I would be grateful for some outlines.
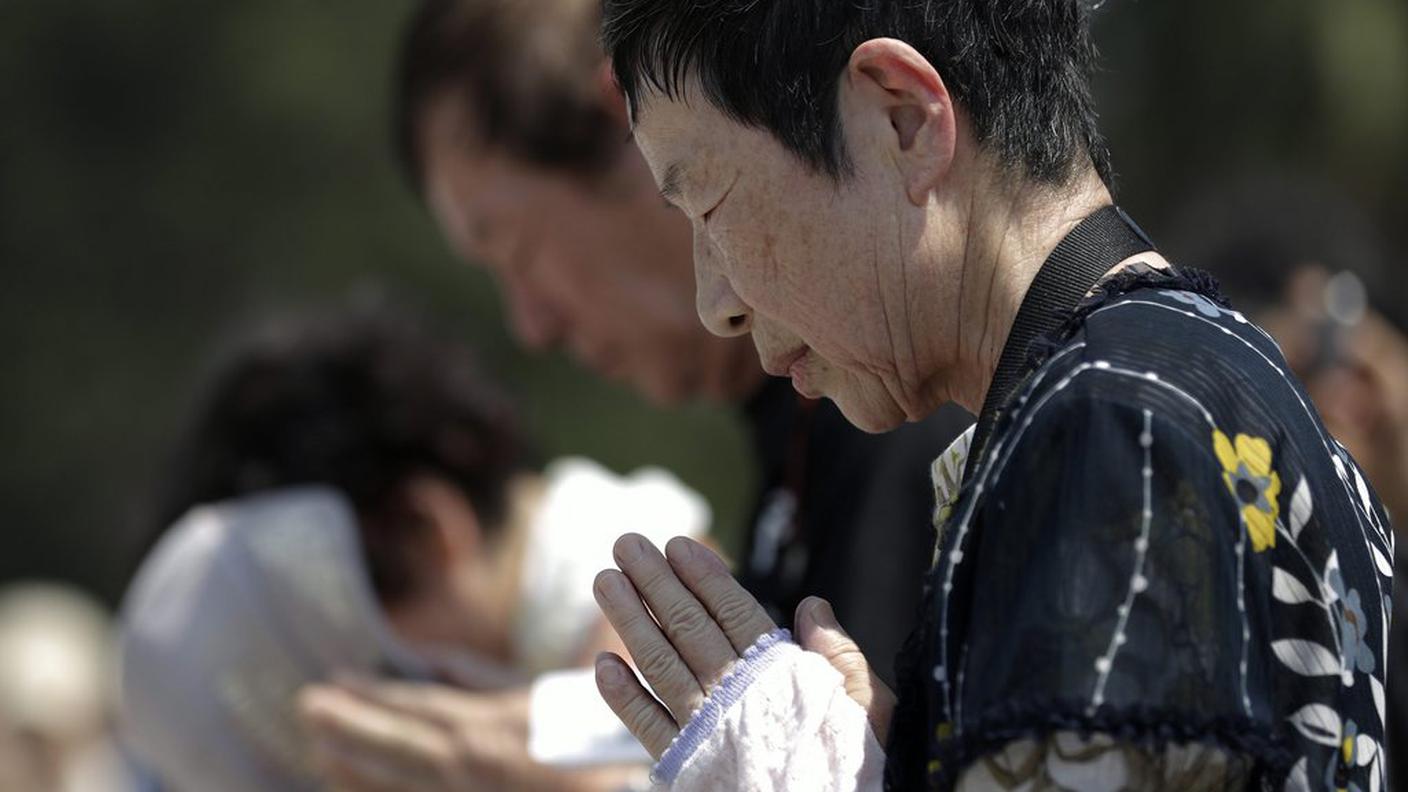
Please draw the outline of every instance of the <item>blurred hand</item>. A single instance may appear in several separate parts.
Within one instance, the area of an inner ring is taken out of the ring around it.
[[[530,689],[524,688],[482,694],[436,684],[358,680],[337,684],[307,686],[299,693],[299,712],[311,739],[314,767],[334,788],[355,792],[406,790],[413,792],[479,792],[483,790],[600,790],[620,788],[630,771],[615,767],[568,773],[536,764],[527,753]]]
[[[521,762],[526,762],[528,693],[526,689],[492,694],[471,693],[443,686],[417,683],[359,681],[341,684],[308,686],[299,695],[299,711],[312,742],[314,767],[337,787],[350,790],[499,790]]]
[[[645,689],[621,657],[606,652],[597,659],[597,685],[606,702],[651,755],[658,759],[725,673],[759,637],[777,628],[759,603],[736,582],[721,559],[701,544],[679,536],[667,545],[665,556],[641,536],[627,534],[619,539],[613,551],[620,570],[606,570],[598,575],[595,586],[596,599],[655,695]],[[895,700],[893,694],[875,677],[854,642],[840,629],[827,603],[812,598],[799,607],[799,640],[804,648],[822,654],[844,676],[847,691],[867,712],[877,735],[883,741]]]

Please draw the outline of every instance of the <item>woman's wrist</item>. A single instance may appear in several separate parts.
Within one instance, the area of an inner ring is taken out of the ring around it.
[[[714,688],[709,691],[703,704],[691,717],[669,748],[662,756],[652,772],[652,778],[659,784],[670,784],[703,743],[719,728],[726,712],[743,698],[760,675],[790,652],[801,652],[800,648],[793,640],[789,629],[779,628],[760,637],[736,662]]]

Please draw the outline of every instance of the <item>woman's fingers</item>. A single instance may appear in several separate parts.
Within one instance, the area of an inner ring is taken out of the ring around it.
[[[701,544],[685,537],[676,537],[667,544],[666,553],[670,564],[680,579],[704,606],[727,638],[737,654],[741,654],[763,635],[776,629],[776,625],[755,598],[735,580],[721,559],[713,552]]]
[[[608,569],[598,574],[594,587],[594,593],[601,609],[622,640],[639,670],[661,701],[673,715],[677,724],[683,725],[703,701],[704,691],[693,673],[660,629],[646,608],[632,582],[622,572]]]
[[[614,555],[621,569],[631,580],[672,645],[693,673],[701,688],[706,691],[719,681],[739,655],[713,617],[678,578],[676,572],[654,545],[639,535],[627,534],[616,541]]]
[[[622,571],[607,570],[598,575],[594,591],[602,610],[622,640],[640,672],[659,700],[651,696],[618,657],[602,654],[597,663],[598,686],[611,708],[657,759],[704,700],[705,692],[718,681],[743,651],[776,626],[757,602],[735,581],[722,561],[705,547],[684,538],[672,540],[667,549],[668,560],[641,536],[628,534],[617,541],[614,554]]]
[[[603,653],[596,659],[595,674],[599,692],[608,705],[631,733],[656,760],[660,758],[681,730],[671,714],[644,688],[626,663],[619,657],[610,653]]]
[[[881,744],[885,744],[896,701],[894,694],[874,672],[859,647],[840,625],[829,603],[818,597],[810,597],[799,604],[794,621],[798,641],[804,649],[821,655],[842,675],[848,696],[866,710],[873,731]]]

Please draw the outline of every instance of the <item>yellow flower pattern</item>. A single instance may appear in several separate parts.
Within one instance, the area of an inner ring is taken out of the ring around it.
[[[1214,450],[1223,468],[1223,478],[1232,494],[1237,499],[1243,520],[1256,552],[1261,552],[1275,546],[1277,521],[1280,515],[1278,500],[1281,489],[1279,474],[1272,468],[1273,457],[1270,444],[1264,439],[1238,433],[1234,441],[1221,431],[1215,429],[1213,433]]]

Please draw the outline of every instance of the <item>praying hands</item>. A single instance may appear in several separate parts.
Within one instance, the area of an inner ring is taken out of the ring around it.
[[[650,690],[643,687],[625,661],[613,653],[602,653],[596,663],[597,684],[604,700],[657,761],[737,661],[764,636],[778,629],[756,600],[736,582],[722,560],[705,546],[683,537],[670,540],[664,555],[641,536],[628,534],[617,540],[613,554],[620,570],[603,570],[595,581],[595,596],[610,623],[616,629]],[[855,642],[840,628],[828,603],[811,597],[799,605],[795,621],[798,641],[803,649],[821,655],[843,677],[846,694],[865,710],[871,729],[882,744],[894,706],[895,696],[874,674]]]

